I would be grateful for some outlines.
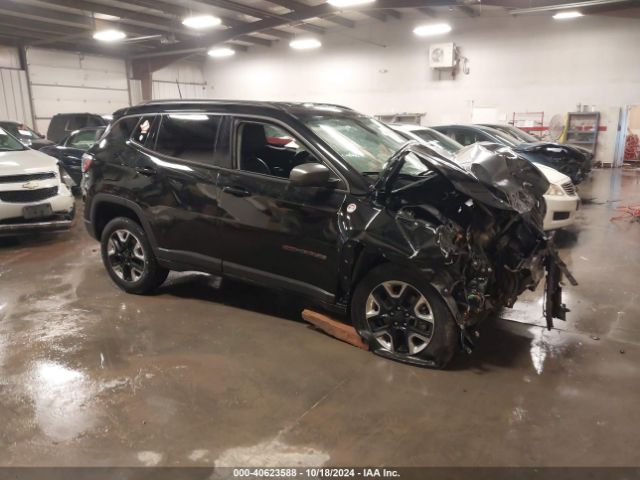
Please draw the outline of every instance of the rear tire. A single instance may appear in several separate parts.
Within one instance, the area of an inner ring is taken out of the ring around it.
[[[103,263],[111,278],[118,287],[129,293],[141,295],[151,293],[166,280],[169,270],[160,267],[145,233],[141,226],[132,219],[124,217],[117,217],[109,222],[105,227],[101,236],[101,251]]]
[[[459,347],[459,329],[448,307],[436,289],[417,272],[388,263],[375,268],[356,286],[351,305],[351,314],[353,325],[374,353],[400,362],[434,368],[444,368],[451,360]]]

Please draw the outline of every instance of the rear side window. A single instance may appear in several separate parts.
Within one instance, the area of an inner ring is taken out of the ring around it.
[[[161,154],[177,158],[205,163],[212,163],[215,144],[222,117],[214,115],[195,113],[163,114],[159,127],[155,150]]]
[[[157,125],[160,120],[160,116],[154,115],[147,115],[142,117],[141,117],[136,127],[132,136],[133,141],[151,150],[155,149],[155,141],[157,133]]]
[[[126,117],[116,121],[111,127],[109,131],[109,139],[124,142],[128,140],[131,136],[132,132],[138,121],[138,117]]]

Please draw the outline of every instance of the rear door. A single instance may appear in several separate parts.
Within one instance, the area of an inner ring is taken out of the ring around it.
[[[292,186],[289,181],[290,170],[298,164],[320,162],[320,156],[292,131],[282,124],[247,118],[235,118],[230,133],[228,163],[221,168],[218,182],[221,225],[220,232],[224,272],[273,286],[280,286],[329,300],[337,285],[338,247],[338,211],[346,198],[346,184],[342,183],[335,189]]]
[[[218,236],[218,218],[217,168],[214,164],[214,154],[218,133],[225,121],[224,116],[204,113],[176,113],[141,117],[131,139],[139,152],[135,164],[135,189],[138,202],[145,210],[163,258],[185,265],[192,265],[206,271],[218,272],[220,268],[220,242]]]

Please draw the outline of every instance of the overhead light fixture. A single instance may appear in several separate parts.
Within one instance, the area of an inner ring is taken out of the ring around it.
[[[219,47],[217,48],[213,48],[208,51],[208,55],[215,58],[220,58],[227,57],[235,55],[236,51],[231,48],[225,47]]]
[[[125,33],[119,30],[111,29],[103,30],[94,32],[93,39],[104,42],[114,42],[122,40],[128,36]]]
[[[444,34],[450,32],[452,29],[450,25],[446,23],[440,23],[436,24],[432,24],[419,26],[414,29],[412,32],[418,36],[431,36]]]
[[[291,48],[299,50],[304,50],[313,49],[321,47],[322,43],[318,40],[313,38],[299,38],[301,39],[292,40],[289,44]]]
[[[221,19],[212,15],[193,15],[195,16],[190,16],[183,19],[182,24],[188,28],[197,29],[204,29],[213,27],[217,26],[221,24]]]
[[[571,19],[576,18],[583,16],[582,12],[576,11],[562,11],[553,15],[552,19],[553,18],[557,20]]]
[[[327,4],[328,3],[333,6],[338,7],[348,7],[362,5],[372,3],[376,0],[328,0]]]

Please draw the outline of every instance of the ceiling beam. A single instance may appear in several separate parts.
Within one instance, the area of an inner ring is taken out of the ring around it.
[[[387,15],[382,11],[362,11],[361,13],[367,16],[378,20],[382,22],[386,22],[387,20]]]
[[[271,3],[289,9],[290,11],[294,11],[303,10],[310,6],[297,0],[265,0]],[[342,16],[336,15],[329,15],[323,19],[348,28],[355,28],[355,22],[349,19]]]
[[[261,20],[269,18],[279,18],[281,15],[236,2],[231,0],[200,0],[207,4],[215,7],[225,9],[237,13],[248,15]],[[287,25],[295,28],[317,34],[325,34],[325,29],[324,28],[314,25],[298,22],[294,24]],[[245,23],[254,23],[252,22],[242,22]]]
[[[397,19],[401,19],[402,17],[402,13],[396,10],[392,9],[385,9],[381,11],[383,12],[389,16]]]
[[[268,47],[271,47],[273,42],[270,40],[248,35],[241,35],[239,36],[235,36],[234,39],[240,41],[248,43],[251,43]]]
[[[182,54],[193,54],[204,50],[212,45],[219,44],[239,36],[262,31],[268,28],[274,28],[327,15],[339,11],[328,3],[324,3],[319,5],[305,8],[305,9],[278,16],[278,18],[268,18],[227,30],[206,35],[198,39],[188,40],[176,46],[157,50],[153,52],[142,54],[135,58],[149,58],[159,56]],[[377,0],[376,6],[382,9],[416,8],[425,6],[425,0]],[[456,5],[452,0],[430,0],[429,5]]]
[[[456,8],[467,16],[470,17],[477,17],[481,14],[479,12],[470,6],[466,5],[457,5]]]
[[[437,17],[437,13],[433,8],[429,7],[420,7],[416,9],[421,13],[430,17]]]
[[[38,5],[43,8],[51,8],[56,11],[55,7],[63,7],[91,14],[98,13],[118,17],[120,23],[139,26],[160,32],[178,33],[184,35],[197,36],[197,33],[182,27],[180,23],[174,20],[161,19],[157,17],[151,17],[146,14],[136,13],[129,10],[113,7],[102,4],[96,4],[81,0],[38,0]]]
[[[40,22],[44,24],[49,24],[50,29],[52,25],[78,28],[91,31],[95,30],[95,22],[93,18],[89,16],[80,14],[75,14],[50,8],[45,5],[38,7],[29,5],[21,0],[20,2],[14,1],[4,0],[2,8],[0,10],[0,18],[18,18],[24,20]],[[140,27],[133,27],[129,25],[125,25],[119,21],[99,20],[100,23],[113,26],[121,29],[134,36],[143,36],[163,33],[157,29],[152,29]]]

